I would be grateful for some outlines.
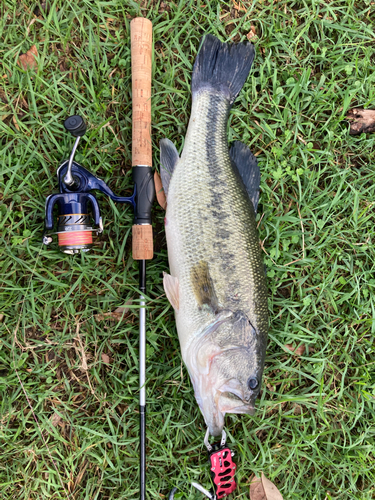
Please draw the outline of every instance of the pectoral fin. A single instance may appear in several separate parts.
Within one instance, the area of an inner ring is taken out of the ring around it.
[[[204,261],[200,261],[200,262],[192,267],[191,272],[191,279],[193,290],[198,304],[201,308],[204,305],[208,306],[213,312],[217,312],[218,308],[218,300],[215,292],[213,283],[212,279],[210,275],[208,263]]]
[[[170,180],[172,176],[174,170],[179,159],[179,155],[177,150],[174,144],[170,140],[165,138],[160,141],[160,164],[161,162],[160,172],[163,188],[166,196],[168,197],[168,191]]]
[[[179,311],[179,283],[178,278],[172,276],[164,272],[163,275],[163,284],[165,292],[170,303],[173,307],[175,311]]]

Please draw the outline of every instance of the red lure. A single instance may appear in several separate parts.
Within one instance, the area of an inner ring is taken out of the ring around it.
[[[211,463],[212,478],[215,488],[216,498],[220,499],[232,493],[237,487],[234,477],[236,469],[236,465],[233,461],[231,451],[227,446],[216,451],[212,451],[209,455],[210,465]]]

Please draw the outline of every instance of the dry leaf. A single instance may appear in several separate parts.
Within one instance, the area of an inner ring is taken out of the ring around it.
[[[13,115],[12,120],[18,132],[20,129],[20,128],[18,124],[17,119],[15,115]]]
[[[59,425],[62,419],[57,413],[54,413],[50,418],[50,420],[53,426],[56,427]]]
[[[128,299],[125,304],[125,306],[122,306],[115,309],[114,313],[119,314],[126,314],[128,313],[130,309],[129,306],[132,305],[132,299]]]
[[[295,351],[296,354],[300,356],[303,356],[306,350],[306,346],[303,344],[301,344]]]
[[[159,14],[163,13],[165,11],[169,12],[170,11],[170,7],[167,2],[162,1],[160,4],[159,10]]]
[[[109,364],[110,362],[110,358],[107,354],[103,353],[102,352],[101,357],[104,363]]]
[[[21,54],[19,57],[18,64],[25,70],[32,69],[36,70],[37,68],[37,62],[36,57],[38,56],[38,52],[36,47],[34,44],[25,54]]]
[[[160,206],[164,209],[166,209],[167,205],[166,197],[162,184],[160,174],[156,171],[155,170],[154,177],[155,188],[157,200]]]
[[[79,334],[80,325],[77,322],[76,331],[76,337],[79,343],[81,354],[81,369],[86,371],[88,370],[87,359],[84,347],[82,343],[81,338]]]
[[[40,2],[39,6],[34,10],[34,14],[37,16],[41,15],[43,10],[47,15],[50,11],[50,6],[48,2],[46,1],[42,2]]]
[[[296,348],[291,344],[287,344],[286,343],[285,348],[291,351],[295,354],[302,357],[306,350],[306,346],[303,344]]]
[[[85,460],[84,460],[82,464],[81,465],[80,470],[75,480],[74,485],[74,491],[77,487],[81,482],[86,471],[87,466],[89,462]]]
[[[61,72],[67,72],[68,70],[67,66],[66,65],[65,60],[62,60],[59,65],[59,68]]]
[[[251,482],[250,487],[250,500],[284,500],[281,494],[275,485],[268,479],[266,477],[262,472],[261,478],[254,476]]]
[[[254,477],[251,482],[250,487],[250,500],[267,500],[262,483],[260,478],[259,478],[255,476]]]
[[[4,319],[5,315],[4,314],[0,314],[0,323],[2,323]]]
[[[97,321],[103,321],[107,320],[112,321],[118,321],[122,319],[122,313],[120,314],[113,311],[114,312],[111,312],[93,315]]]
[[[123,320],[127,319],[127,314],[129,313],[131,304],[132,304],[132,299],[128,299],[125,304],[125,305],[117,308],[113,311],[105,313],[99,314],[97,314],[94,316],[97,321],[111,320],[116,321]]]
[[[248,40],[250,40],[255,37],[257,36],[256,31],[256,27],[253,25],[251,25],[251,29],[250,30],[248,34],[247,32],[247,36],[246,34]]]
[[[349,111],[346,118],[350,123],[350,135],[355,135],[363,133],[375,132],[375,110],[363,109],[354,109]]]
[[[262,472],[262,484],[266,495],[266,499],[269,500],[283,500],[283,498],[281,494],[277,488]]]

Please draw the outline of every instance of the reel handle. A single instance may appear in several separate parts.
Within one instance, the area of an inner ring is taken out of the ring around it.
[[[132,233],[132,246],[133,260],[149,260],[153,258],[153,238],[151,220],[151,210],[155,195],[155,190],[152,172],[151,114],[151,80],[152,58],[152,22],[145,18],[136,18],[131,21],[131,52],[132,74],[132,155],[133,179],[136,186],[136,207],[134,223]]]
[[[77,115],[73,115],[69,117],[64,121],[64,126],[67,131],[71,133],[74,137],[82,137],[85,133],[87,129],[87,128],[86,124],[81,116]]]
[[[66,186],[71,188],[77,190],[79,186],[78,185],[76,180],[72,174],[72,167],[76,150],[78,146],[80,139],[85,133],[87,128],[85,123],[82,117],[78,115],[73,115],[64,120],[64,125],[65,129],[73,135],[76,139],[75,143],[72,150],[69,160],[68,169],[65,177],[64,182]]]

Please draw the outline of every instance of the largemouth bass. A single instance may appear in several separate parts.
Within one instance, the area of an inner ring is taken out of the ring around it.
[[[167,296],[175,311],[176,322],[183,359],[192,381],[196,398],[211,435],[221,435],[225,413],[253,413],[255,400],[259,393],[264,365],[268,326],[267,290],[255,217],[259,196],[260,174],[256,159],[245,145],[237,140],[228,151],[226,128],[230,109],[248,76],[254,57],[254,48],[250,43],[234,45],[222,43],[213,36],[207,34],[202,43],[194,65],[192,80],[192,110],[181,158],[175,146],[166,138],[161,141],[161,177],[167,200],[165,224],[170,274],[164,274],[164,286]]]

